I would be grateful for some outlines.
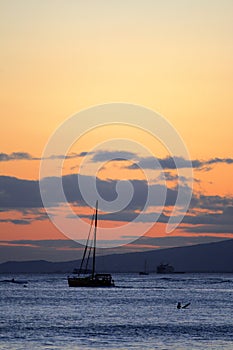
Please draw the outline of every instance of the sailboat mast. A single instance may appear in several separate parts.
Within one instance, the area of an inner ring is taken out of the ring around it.
[[[97,217],[98,205],[98,201],[96,201],[96,206],[95,217],[95,221],[94,236],[94,240],[93,255],[93,261],[92,274],[92,278],[94,278],[95,272],[95,263],[96,247],[96,239],[97,223]]]
[[[82,273],[82,269],[86,255],[87,250],[89,242],[91,230],[93,226],[94,216],[95,216],[95,212],[94,211],[92,218],[89,232],[88,237],[86,243],[86,244],[83,255],[81,263],[79,270],[78,276],[79,275]],[[90,255],[89,253],[86,264],[86,269],[84,270],[87,270],[88,260],[89,262],[89,255]]]

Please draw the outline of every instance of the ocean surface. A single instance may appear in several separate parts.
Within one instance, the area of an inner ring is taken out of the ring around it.
[[[147,276],[140,276],[136,274],[113,274],[116,287],[106,289],[102,288],[69,288],[66,276],[60,275],[0,275],[0,280],[12,278],[29,280],[27,286],[4,282],[0,282],[0,349],[15,349],[19,350],[42,349],[88,350],[93,349],[161,349],[212,349],[233,349],[233,274],[183,274],[163,275],[151,274]],[[192,302],[188,308],[178,310],[176,306],[178,301],[184,304]]]

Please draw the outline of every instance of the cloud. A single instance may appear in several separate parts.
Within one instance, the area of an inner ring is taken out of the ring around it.
[[[0,241],[0,245],[7,244],[11,245],[12,244],[16,246],[16,245],[23,246],[44,247],[45,248],[55,248],[55,249],[59,248],[63,248],[67,247],[72,248],[82,247],[84,246],[72,240],[65,239],[63,240],[20,240],[4,241]]]
[[[72,159],[84,157],[88,154],[92,154],[92,152],[68,153],[70,154],[65,155],[59,154],[55,154],[48,157],[47,158],[35,157],[30,154],[26,152],[14,152],[9,154],[5,153],[0,153],[0,162],[14,161],[19,160],[28,160],[32,161],[46,159],[54,160],[57,159]]]
[[[183,226],[182,229],[183,231],[188,232],[193,234],[197,233],[195,234],[222,234],[226,235],[229,234],[233,234],[233,228],[232,224],[230,225],[226,225],[223,221],[222,225],[200,225],[193,227],[189,227]]]
[[[167,188],[163,185],[159,184],[153,184],[149,186],[145,180],[130,180],[133,187],[133,196],[130,202],[123,210],[116,213],[99,213],[100,220],[130,222],[135,219],[141,211],[147,205],[144,214],[139,217],[141,222],[155,222],[155,215],[163,205],[162,200],[164,191],[167,191],[166,199],[164,205],[164,211],[159,217],[158,222],[167,223],[169,219],[169,210],[175,204],[177,197],[177,188]],[[193,194],[189,211],[182,220],[181,229],[187,232],[196,233],[232,233],[233,221],[233,197],[228,197],[197,195]],[[21,213],[21,217],[14,218],[3,218],[0,222],[7,222],[16,225],[27,225],[35,221],[47,219],[47,215],[44,211],[43,204],[40,196],[39,181],[25,180],[7,176],[0,176],[0,193],[1,211],[15,210]],[[63,188],[68,202],[75,206],[87,206],[81,194],[78,184],[77,174],[70,174],[62,177]],[[101,197],[107,201],[114,201],[117,197],[117,192],[116,190],[118,181],[114,180],[109,180],[95,179],[89,176],[82,175],[86,181],[96,181],[97,189]],[[63,204],[58,192],[57,187],[60,179],[55,177],[50,177],[42,180],[45,181],[47,186],[54,189],[55,197],[50,205],[54,207],[58,207]],[[190,191],[190,187],[184,186],[184,201],[185,199],[185,190]],[[147,203],[147,196],[150,189],[150,201]],[[180,217],[178,216],[173,219],[180,222]],[[85,217],[85,213],[79,216]],[[146,209],[151,209],[146,213]]]
[[[193,233],[233,233],[233,206],[229,206],[221,209],[223,210],[219,213],[210,213],[195,215],[196,216],[188,215],[185,216],[182,222],[186,224],[190,224],[193,226],[182,226],[182,230]]]
[[[162,168],[164,169],[173,170],[179,168],[192,168],[207,171],[211,170],[213,165],[218,164],[233,164],[233,158],[223,158],[217,157],[206,160],[198,160],[198,159],[189,161],[181,157],[173,156],[175,157],[168,156],[164,158],[152,157],[140,157],[137,153],[128,151],[120,150],[100,150],[98,151],[93,151],[89,152],[83,151],[79,153],[70,153],[66,155],[62,154],[53,154],[46,158],[47,159],[55,160],[56,159],[71,159],[82,158],[88,155],[92,155],[91,159],[90,161],[94,163],[99,162],[105,162],[113,160],[118,162],[128,160],[133,161],[134,163],[124,167],[128,169],[133,170],[140,168],[145,169],[158,169]],[[35,157],[30,154],[26,152],[14,152],[9,154],[5,153],[0,153],[0,162],[12,161],[21,160],[27,160],[31,161],[38,160],[43,160],[39,157]]]
[[[207,165],[222,163],[229,164],[233,164],[233,159],[231,158],[221,158],[215,157],[217,158],[213,158],[207,161],[206,164]]]
[[[233,197],[228,196],[224,197],[216,195],[212,196],[213,195],[193,195],[191,203],[191,207],[203,209],[211,211],[220,211],[224,210],[224,208],[231,206],[233,206]]]
[[[128,169],[134,169],[138,168],[147,169],[161,169],[161,168],[165,169],[169,169],[186,168],[190,168],[194,165],[197,166],[196,161],[191,162],[181,157],[171,157],[169,156],[164,158],[148,157],[141,157],[138,162],[131,165],[127,166]],[[154,161],[156,160],[157,162]]]
[[[159,176],[155,179],[159,181],[164,181],[164,180],[172,182],[178,182],[178,181],[184,184],[188,184],[188,183],[191,179],[184,176],[178,176],[178,174],[174,174],[169,171],[163,171],[165,172],[161,172]],[[200,182],[200,180],[194,179],[195,182]]]
[[[0,222],[3,223],[11,223],[17,225],[29,225],[30,223],[30,221],[22,219],[0,219]]]
[[[114,151],[100,150],[102,151],[97,151],[91,159],[92,162],[102,162],[114,160],[115,161],[135,160],[139,158],[138,157],[136,153],[127,151]]]
[[[77,153],[74,152],[70,153],[66,155],[61,155],[63,154],[58,155],[57,153],[57,155],[55,154],[50,156],[46,158],[40,158],[43,159],[48,159],[52,160],[57,159],[73,159],[80,158],[84,157],[88,155],[90,155],[94,152],[83,152]]]
[[[30,160],[34,159],[29,153],[23,152],[14,152],[10,154],[2,153],[0,153],[0,162],[3,162],[15,160]]]
[[[211,165],[218,164],[233,164],[233,158],[212,158],[205,161],[196,159],[190,161],[183,158],[174,156],[174,157],[169,156],[164,158],[148,157],[144,157],[138,158],[138,162],[125,167],[132,170],[140,168],[145,169],[160,169],[160,167],[164,169],[175,170],[173,169],[192,168],[207,171],[211,169]],[[155,159],[158,161],[156,166]]]
[[[25,210],[23,209],[43,208],[43,204],[40,195],[39,180],[33,180],[19,179],[15,177],[4,176],[0,176],[0,192],[1,210],[16,209]],[[68,202],[80,205],[86,205],[82,197],[78,184],[77,174],[70,174],[62,177],[63,188]],[[88,184],[88,181],[95,182],[100,195],[107,201],[112,201],[117,198],[117,192],[116,190],[118,181],[114,180],[106,180],[96,179],[89,176],[81,175]],[[147,196],[148,186],[145,181],[133,180],[131,182],[134,188],[134,194],[131,206],[131,208],[140,208],[145,203]],[[60,183],[60,179],[56,177],[49,177],[42,180],[41,182],[54,189],[54,197],[51,206],[56,206],[62,203],[62,198],[57,190]]]
[[[28,225],[35,221],[43,221],[48,219],[48,217],[47,213],[43,211],[44,210],[40,208],[34,209],[36,208],[30,209],[26,209],[22,208],[24,209],[16,210],[21,213],[21,218],[19,219],[12,219],[12,216],[15,216],[15,212],[14,211],[12,215],[12,210],[6,211],[10,217],[11,218],[6,218],[0,219],[0,223],[11,223],[15,225]]]
[[[17,221],[9,219],[8,222],[15,224],[27,224],[37,220],[43,220],[47,218],[45,213],[41,213],[43,205],[40,195],[39,181],[36,181],[19,179],[14,177],[0,176],[0,191],[1,211],[17,210],[22,213],[21,221]],[[144,180],[130,180],[133,190],[133,195],[131,200],[127,206],[121,211],[116,213],[100,214],[102,220],[123,221],[129,222],[136,218],[141,211],[153,207],[171,206],[175,204],[177,196],[177,189],[171,189],[159,184],[152,184],[149,189],[148,183]],[[77,174],[67,175],[62,177],[63,188],[67,201],[75,206],[87,206],[86,202],[84,201],[78,185]],[[114,180],[106,180],[96,179],[89,176],[81,175],[87,183],[96,181],[96,185],[100,196],[106,201],[114,201],[117,197],[117,187],[118,181]],[[43,183],[51,189],[53,189],[54,197],[50,205],[52,207],[57,207],[63,204],[63,199],[57,190],[60,183],[60,179],[55,177],[50,177],[42,180]],[[146,214],[142,216],[143,222],[154,222],[155,216],[151,214]],[[128,194],[126,190],[123,195],[125,196],[126,204],[128,200]],[[147,201],[148,192],[150,189],[150,200]],[[163,204],[163,198],[167,191],[165,202]],[[87,192],[91,187],[87,185]],[[121,182],[128,184],[128,181]]]
[[[1,209],[6,208],[10,209],[15,208],[39,208],[43,207],[42,201],[40,195],[39,184],[37,180],[29,180],[19,179],[14,177],[4,176],[0,176],[0,197]]]

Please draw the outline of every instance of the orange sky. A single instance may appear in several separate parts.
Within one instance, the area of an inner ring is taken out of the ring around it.
[[[150,0],[145,3],[129,0],[122,2],[101,0],[97,2],[89,1],[82,2],[61,0],[37,1],[0,2],[1,68],[0,91],[1,105],[0,152],[8,154],[15,152],[26,152],[35,157],[40,158],[47,141],[56,128],[69,117],[81,110],[97,104],[116,102],[124,102],[142,105],[158,112],[166,118],[177,130],[186,144],[192,160],[207,161],[214,158],[232,158],[233,98],[233,2],[229,0],[217,1],[186,1],[182,0],[157,2]],[[84,135],[71,147],[70,152],[87,152],[99,143],[108,139],[129,137],[150,150],[156,157],[165,158],[168,154],[167,150],[150,135],[136,129],[119,126],[96,129]],[[209,171],[194,170],[194,192],[208,196],[218,196],[230,199],[233,195],[232,175],[233,165],[222,163],[213,165]],[[17,225],[1,222],[1,239],[33,239],[58,238],[60,234],[47,220],[26,225]],[[23,179],[39,179],[40,160],[13,160],[1,162],[1,175],[13,176]],[[122,169],[120,164],[107,164],[100,174],[101,179],[113,179],[142,178],[142,172]],[[76,171],[81,159],[73,159],[64,161],[63,175]],[[10,213],[5,211],[2,219],[20,217],[21,213]],[[137,152],[133,145],[129,150]],[[225,205],[230,207],[229,200]]]

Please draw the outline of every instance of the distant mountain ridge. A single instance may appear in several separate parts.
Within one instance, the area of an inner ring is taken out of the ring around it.
[[[218,242],[201,244],[189,246],[170,248],[158,250],[154,250],[143,252],[138,252],[119,254],[114,254],[96,257],[97,272],[138,272],[143,268],[145,259],[147,260],[148,272],[156,272],[156,266],[162,262],[168,262],[174,266],[176,272],[182,271],[187,272],[233,272],[233,239]],[[51,262],[43,260],[37,260],[33,261],[10,261],[0,264],[0,273],[71,273],[75,267],[79,267],[81,261],[79,260],[64,262]]]

